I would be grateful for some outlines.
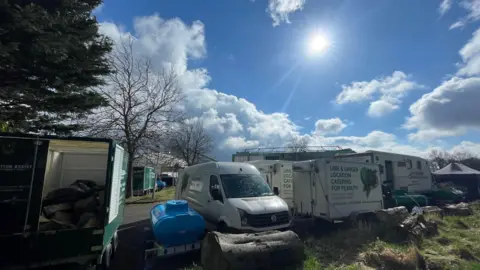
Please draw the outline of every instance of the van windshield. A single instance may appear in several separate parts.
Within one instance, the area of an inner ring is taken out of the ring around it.
[[[262,177],[258,175],[232,174],[224,174],[220,176],[224,191],[227,198],[239,198],[254,197],[269,196],[273,196],[274,194],[268,185]]]

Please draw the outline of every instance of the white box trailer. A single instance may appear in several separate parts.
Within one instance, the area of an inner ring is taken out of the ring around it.
[[[293,163],[294,195],[295,214],[302,216],[311,216],[324,219],[331,221],[340,220],[344,220],[361,213],[370,213],[378,210],[383,209],[383,199],[381,186],[379,182],[378,167],[373,164],[344,161],[332,159],[320,159],[311,161],[295,162]]]
[[[432,177],[428,161],[420,157],[377,151],[367,151],[363,153],[347,154],[335,156],[336,159],[360,162],[364,162],[376,164],[379,166],[379,172],[381,183],[388,185],[394,190],[403,190],[412,193],[420,193],[432,190]]]
[[[293,185],[293,172],[292,167],[293,163],[292,161],[270,160],[258,160],[246,162],[256,167],[266,181],[274,192],[278,189],[278,196],[280,197],[288,204],[290,209],[294,208]]]

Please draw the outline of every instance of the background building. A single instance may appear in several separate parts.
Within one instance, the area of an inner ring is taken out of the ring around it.
[[[278,160],[299,161],[315,159],[332,157],[338,154],[343,154],[356,153],[351,148],[343,149],[338,146],[313,146],[311,147],[306,147],[299,151],[292,151],[292,149],[288,147],[259,148],[251,149],[246,149],[242,152],[238,152],[232,155],[232,162],[242,162],[258,160]]]

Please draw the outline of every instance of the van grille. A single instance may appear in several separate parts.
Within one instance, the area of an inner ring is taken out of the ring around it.
[[[289,223],[290,220],[288,211],[284,211],[282,212],[263,214],[247,214],[248,223],[250,226],[258,228],[282,225]],[[276,216],[273,219],[272,216]]]

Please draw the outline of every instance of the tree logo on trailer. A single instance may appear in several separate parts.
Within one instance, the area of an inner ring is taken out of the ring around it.
[[[361,180],[363,184],[363,191],[366,193],[367,199],[372,189],[376,188],[378,185],[378,179],[377,172],[378,171],[364,167],[360,170]]]

